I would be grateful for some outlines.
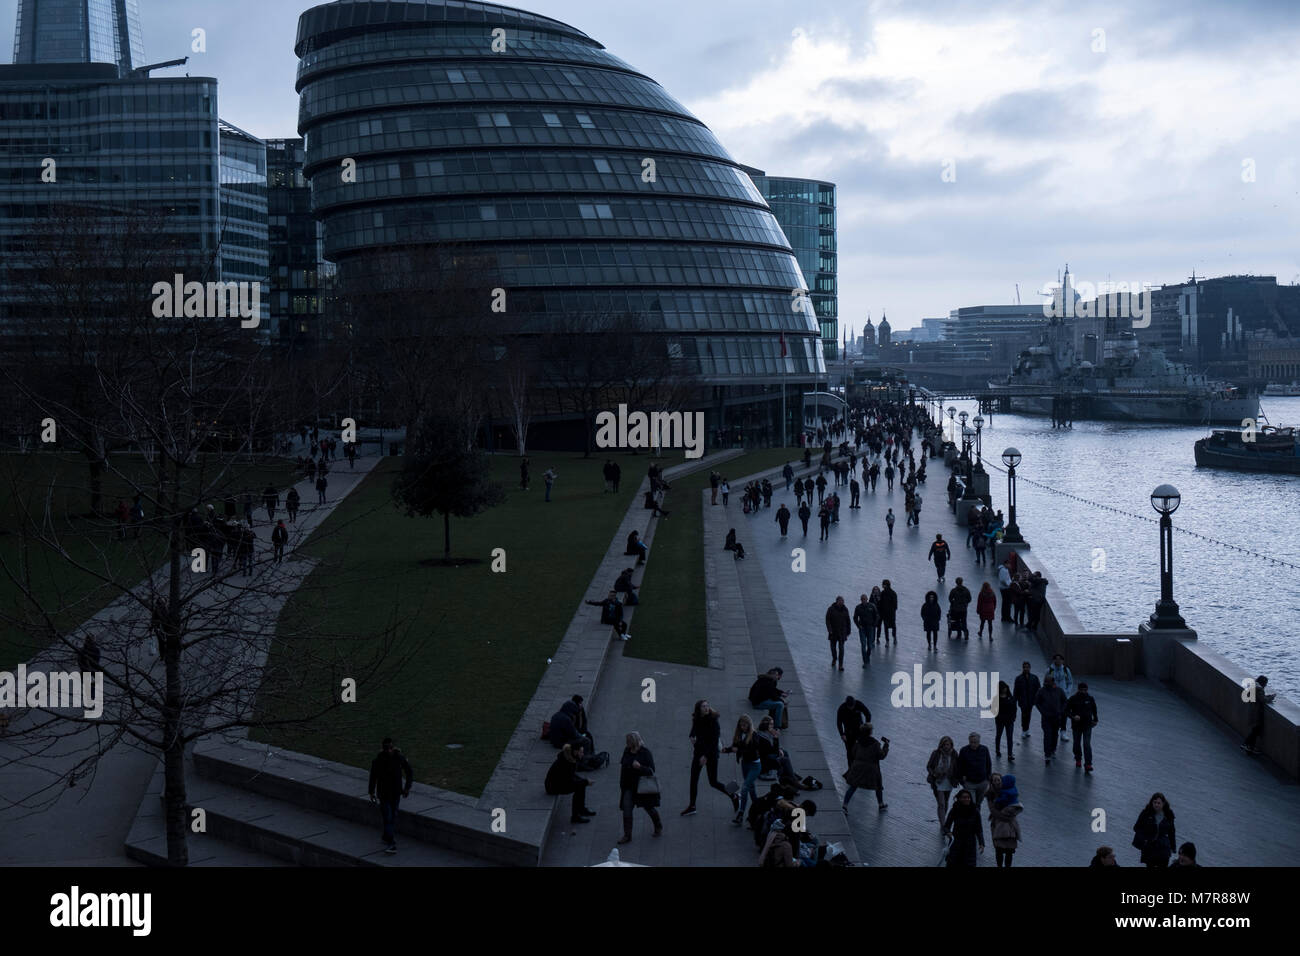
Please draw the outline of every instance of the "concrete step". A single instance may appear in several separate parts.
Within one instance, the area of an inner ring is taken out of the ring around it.
[[[192,775],[187,782],[187,816],[200,807],[205,813],[206,833],[190,835],[191,865],[272,865],[429,867],[490,865],[486,861],[408,838],[404,839],[399,827],[399,853],[386,855],[380,837],[379,813],[376,807],[372,826],[350,822],[325,813],[305,809],[208,778]],[[128,841],[128,855],[141,862],[162,866],[166,861],[161,794],[163,778],[160,766],[144,802],[153,806],[153,813],[137,822]]]

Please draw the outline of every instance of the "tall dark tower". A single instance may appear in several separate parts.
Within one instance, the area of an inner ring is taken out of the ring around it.
[[[117,66],[121,76],[145,64],[137,0],[18,0],[13,63],[18,64],[68,63],[109,63]]]
[[[878,329],[878,345],[881,350],[887,350],[890,346],[891,328],[886,316],[882,312],[882,319]]]

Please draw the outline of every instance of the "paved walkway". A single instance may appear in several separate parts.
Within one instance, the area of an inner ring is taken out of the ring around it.
[[[891,753],[882,765],[888,811],[878,813],[871,794],[857,793],[850,809],[852,830],[863,860],[871,865],[934,866],[943,847],[924,765],[940,737],[949,734],[960,748],[974,730],[993,751],[993,720],[978,717],[978,710],[899,708],[891,707],[892,677],[921,665],[924,671],[997,671],[1010,685],[1025,659],[1041,679],[1046,662],[1035,638],[999,622],[995,641],[949,642],[941,629],[939,652],[927,652],[919,611],[925,592],[938,584],[926,552],[939,531],[954,549],[940,603],[959,574],[975,595],[986,576],[996,587],[995,567],[978,569],[946,501],[947,470],[931,459],[920,528],[906,528],[901,490],[863,493],[860,511],[848,511],[845,488],[840,520],[827,543],[819,542],[815,519],[805,540],[796,520],[784,540],[766,509],[752,519],[752,531],[738,531],[754,561],[761,562],[795,658],[825,752],[830,755],[836,784],[843,793],[844,753],[834,726],[835,709],[849,693],[864,701],[872,712],[877,733],[891,738]],[[1056,762],[1045,767],[1037,713],[1031,721],[1031,739],[1021,739],[1017,715],[1014,764],[994,758],[995,771],[1015,773],[1024,809],[1021,819],[1023,840],[1015,865],[1086,865],[1099,844],[1113,845],[1123,866],[1138,865],[1138,852],[1131,848],[1132,825],[1153,791],[1164,791],[1177,815],[1177,839],[1196,843],[1203,865],[1292,865],[1300,834],[1296,811],[1300,787],[1237,750],[1238,739],[1159,682],[1142,679],[1122,683],[1107,677],[1088,677],[1090,691],[1098,703],[1100,722],[1093,734],[1095,774],[1074,768],[1069,743],[1061,743]],[[898,645],[874,652],[869,668],[861,667],[855,630],[849,644],[849,664],[845,672],[831,671],[824,622],[826,607],[840,594],[851,608],[885,577],[900,594]],[[807,573],[791,571],[791,548],[807,549]],[[898,519],[892,543],[888,539],[883,514],[892,506]],[[1106,811],[1106,833],[1092,832],[1095,810]],[[783,499],[796,510],[782,483],[773,497],[773,512]],[[991,843],[980,865],[993,866]],[[978,623],[973,606],[969,615],[973,635]],[[1063,596],[1053,588],[1048,598],[1061,602]],[[1033,527],[1023,527],[1027,539],[1034,540]]]
[[[129,865],[122,848],[158,763],[159,754],[126,737],[108,744],[104,725],[88,724],[79,732],[62,737],[35,754],[23,753],[24,740],[17,735],[42,715],[30,712],[15,719],[0,747],[0,864]],[[232,609],[248,627],[273,627],[282,605],[310,571],[313,562],[295,558],[292,553],[356,486],[379,459],[359,458],[353,470],[340,458],[329,472],[328,504],[317,506],[314,485],[304,479],[296,485],[303,503],[296,523],[289,526],[291,535],[285,561],[277,567],[269,559],[269,529],[263,508],[254,511],[258,542],[256,576],[271,576],[271,585],[255,584]],[[132,666],[161,677],[161,663],[144,657],[149,626],[135,602],[123,598],[106,607],[82,627],[118,636],[128,647],[116,654],[112,642],[104,647],[103,666],[122,668],[121,653],[126,653]],[[256,642],[240,642],[241,647],[222,649],[218,640],[188,653],[187,680],[201,682],[203,673],[226,674],[234,656],[248,655]],[[42,670],[76,668],[68,650],[57,646],[37,656],[27,667]],[[75,787],[66,786],[69,773],[91,748],[109,747],[98,759],[93,775],[79,779]],[[121,704],[105,681],[106,713]],[[251,855],[230,847],[230,863],[245,863]],[[220,599],[247,579],[233,574]],[[204,606],[213,602],[211,590],[197,600]],[[231,567],[227,556],[222,569]]]
[[[624,733],[637,730],[653,754],[663,793],[660,811],[666,829],[662,838],[652,839],[650,820],[643,810],[636,810],[632,842],[619,848],[622,861],[654,866],[756,866],[758,851],[749,828],[733,825],[730,799],[708,787],[707,774],[701,773],[696,815],[680,817],[688,801],[692,746],[688,736],[695,701],[706,698],[721,714],[724,742],[729,743],[739,712],[758,717],[746,696],[759,668],[784,667],[784,686],[794,691],[788,728],[781,740],[800,774],[815,776],[830,789],[829,771],[803,694],[798,691],[798,676],[760,569],[753,561],[737,562],[721,548],[728,527],[743,518],[740,507],[709,506],[710,491],[701,491],[704,517],[704,551],[711,665],[707,667],[666,664],[625,657],[620,644],[611,649],[588,709],[598,748],[611,752],[611,767],[588,775],[593,781],[586,801],[598,814],[588,825],[569,824],[568,797],[560,798],[565,812],[555,812],[543,859],[543,865],[580,866],[604,861],[622,833],[617,762],[624,748]],[[809,828],[821,841],[849,844],[849,834],[834,789],[802,794],[818,804],[819,813],[809,819]],[[723,755],[718,766],[720,782],[740,781],[739,766],[733,756]],[[654,680],[655,701],[643,700],[644,680]],[[760,781],[757,792],[765,793],[771,784]],[[857,856],[853,846],[845,845],[851,857]],[[741,488],[748,477],[732,483]],[[630,628],[635,642],[635,620]]]

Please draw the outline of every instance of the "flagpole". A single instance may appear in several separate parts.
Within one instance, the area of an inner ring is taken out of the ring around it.
[[[786,347],[783,333],[781,339],[782,352],[781,379],[781,409],[782,431],[782,449],[787,448],[786,387]]]

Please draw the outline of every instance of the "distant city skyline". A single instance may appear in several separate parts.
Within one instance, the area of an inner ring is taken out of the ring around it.
[[[702,4],[665,0],[650,9],[582,0],[534,0],[518,7],[565,21],[598,38],[615,54],[658,80],[712,129],[736,160],[778,176],[824,179],[838,184],[839,322],[857,331],[887,310],[894,330],[903,331],[960,306],[1015,302],[1033,303],[1067,261],[1077,281],[1177,282],[1196,275],[1271,274],[1284,284],[1300,280],[1300,257],[1292,233],[1300,208],[1300,113],[1291,58],[1300,30],[1289,3],[1261,0],[1232,5],[1155,1],[1134,12],[1118,4],[1005,3],[979,8],[953,2],[922,3],[758,0]],[[313,4],[296,0],[139,0],[144,45],[153,61],[191,55],[188,66],[159,75],[210,75],[219,79],[221,116],[264,139],[297,135],[294,40],[298,15]],[[0,59],[11,61],[17,0],[0,0]],[[194,29],[205,30],[206,53],[190,51]]]

